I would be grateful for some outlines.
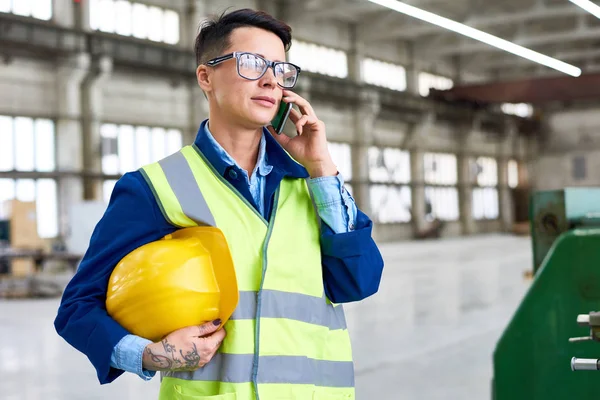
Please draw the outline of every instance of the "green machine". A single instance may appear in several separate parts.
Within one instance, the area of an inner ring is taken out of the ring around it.
[[[493,356],[494,376],[492,384],[492,399],[497,400],[535,400],[600,399],[600,372],[590,371],[599,369],[600,349],[600,338],[600,315],[593,311],[600,311],[600,188],[570,188],[564,190],[539,192],[532,195],[530,203],[530,213],[534,276],[532,284],[498,342]]]

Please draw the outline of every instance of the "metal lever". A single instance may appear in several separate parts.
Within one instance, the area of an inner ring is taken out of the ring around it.
[[[592,312],[588,314],[581,314],[577,316],[577,324],[582,327],[586,327],[590,328],[590,335],[585,337],[581,337],[569,338],[569,342],[576,342],[587,341],[591,340],[600,341],[600,312]]]
[[[585,337],[579,337],[569,338],[569,342],[576,342],[589,341],[593,340],[593,337],[589,336]]]
[[[577,323],[579,326],[583,326],[587,327],[590,326],[590,315],[588,314],[581,314],[577,316]]]
[[[600,360],[596,359],[586,359],[573,357],[571,361],[571,367],[572,371],[591,370],[595,371],[600,369]]]
[[[588,314],[582,314],[577,316],[577,324],[580,326],[589,328],[590,332],[589,336],[569,338],[569,342],[596,341],[600,341],[600,312],[591,312]],[[573,357],[571,360],[571,367],[572,371],[581,371],[585,370],[590,371],[596,371],[600,370],[600,359],[586,359]]]

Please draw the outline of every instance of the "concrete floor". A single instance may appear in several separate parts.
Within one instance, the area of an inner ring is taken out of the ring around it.
[[[495,343],[529,285],[522,277],[531,264],[529,239],[506,236],[487,236],[420,243],[406,243],[380,246],[387,264],[379,293],[363,302],[346,306],[347,316],[355,353],[358,399],[399,400],[437,400],[490,399],[491,357]],[[85,357],[66,344],[55,332],[52,324],[59,300],[31,300],[27,301],[0,301],[0,400],[129,399],[152,399],[158,396],[159,378],[146,383],[135,376],[123,376],[111,385],[99,386],[93,369]]]

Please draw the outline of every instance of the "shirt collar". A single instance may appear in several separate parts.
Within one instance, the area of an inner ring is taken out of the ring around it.
[[[309,175],[305,168],[290,157],[287,153],[272,136],[270,132],[265,128],[263,128],[263,134],[259,146],[259,152],[257,165],[255,169],[260,175],[265,176],[269,174],[273,169],[277,169],[285,176],[289,176],[295,178],[307,178]],[[204,120],[201,125],[194,143],[220,175],[224,176],[229,167],[234,166],[239,167],[235,161],[222,147],[213,137],[208,128],[208,120]]]

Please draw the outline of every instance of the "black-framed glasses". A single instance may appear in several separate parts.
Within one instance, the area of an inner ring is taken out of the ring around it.
[[[294,87],[297,81],[298,76],[301,71],[300,67],[288,62],[276,62],[270,61],[257,54],[246,52],[233,52],[207,61],[206,65],[211,66],[215,66],[225,61],[235,58],[237,62],[237,72],[243,78],[250,80],[258,80],[264,75],[269,67],[273,68],[274,75],[277,80],[278,85],[285,89],[289,89]]]

